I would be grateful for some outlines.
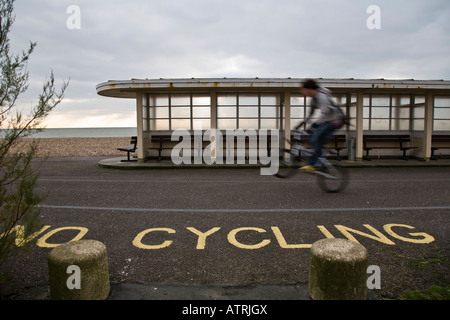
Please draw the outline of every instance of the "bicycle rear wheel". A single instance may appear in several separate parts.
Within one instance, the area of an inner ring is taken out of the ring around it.
[[[337,193],[343,191],[347,186],[349,182],[349,175],[348,171],[344,168],[338,165],[330,167],[323,166],[318,172],[316,172],[318,180],[318,184],[321,189],[326,192],[331,193]]]
[[[294,175],[296,171],[299,167],[299,164],[298,157],[288,149],[280,149],[280,153],[279,166],[278,172],[274,175],[277,177],[280,178],[288,178]]]

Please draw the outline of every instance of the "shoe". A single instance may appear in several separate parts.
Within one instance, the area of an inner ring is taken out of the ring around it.
[[[300,170],[308,172],[314,172],[315,170],[315,168],[314,167],[310,165],[305,165],[307,166],[302,166],[300,169]]]

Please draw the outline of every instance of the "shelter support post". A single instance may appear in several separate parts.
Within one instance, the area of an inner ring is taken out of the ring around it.
[[[290,148],[288,141],[290,141],[291,121],[290,122],[291,116],[291,105],[290,100],[291,102],[291,96],[290,92],[285,92],[284,95],[284,120],[283,118],[284,124],[284,132],[285,138],[284,143],[285,145],[281,147],[287,148]]]
[[[431,157],[432,136],[433,126],[433,115],[434,97],[434,93],[427,93],[425,96],[425,104],[424,127],[424,135],[422,143],[422,148],[423,160],[429,161]]]
[[[137,126],[137,146],[138,162],[143,162],[146,160],[148,153],[148,138],[144,135],[143,114],[143,93],[137,91],[136,96],[136,104]]]
[[[357,92],[357,100],[356,121],[356,131],[355,152],[355,156],[357,161],[362,161],[363,157],[363,103],[364,95],[362,91]]]

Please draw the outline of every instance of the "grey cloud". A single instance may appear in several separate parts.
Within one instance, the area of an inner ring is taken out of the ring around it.
[[[72,82],[67,95],[72,101],[66,105],[84,111],[105,109],[111,100],[104,98],[92,100],[93,106],[85,101],[95,98],[95,84],[112,79],[175,77],[332,77],[341,78],[400,77],[420,79],[450,79],[450,69],[448,60],[450,27],[448,20],[450,5],[449,0],[398,0],[394,1],[326,0],[313,1],[295,0],[188,0],[152,1],[136,0],[124,2],[116,0],[76,1],[81,9],[81,30],[67,30],[66,25],[66,8],[73,3],[67,0],[16,1],[16,22],[13,34],[14,49],[22,49],[27,46],[29,40],[38,42],[38,46],[30,61],[31,89],[37,91],[51,67],[60,80],[71,77]],[[367,6],[377,4],[381,9],[381,30],[367,30]],[[129,112],[129,102],[123,111]]]

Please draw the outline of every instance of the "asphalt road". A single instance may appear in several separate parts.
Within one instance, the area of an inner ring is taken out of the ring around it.
[[[247,286],[260,285],[303,285],[308,282],[309,248],[312,243],[326,237],[350,238],[364,245],[369,253],[369,265],[378,265],[381,271],[381,289],[374,289],[372,293],[381,298],[396,298],[403,290],[425,289],[434,284],[449,283],[450,231],[450,168],[350,168],[351,181],[344,193],[328,194],[321,191],[317,185],[314,177],[301,173],[291,179],[285,180],[270,176],[261,176],[258,169],[198,169],[120,170],[99,168],[95,165],[100,158],[51,158],[42,166],[38,192],[49,193],[43,204],[42,220],[47,229],[36,235],[37,243],[32,245],[25,254],[10,259],[2,268],[14,275],[16,288],[48,285],[47,254],[54,246],[77,238],[99,240],[107,246],[111,281],[117,283]]]

